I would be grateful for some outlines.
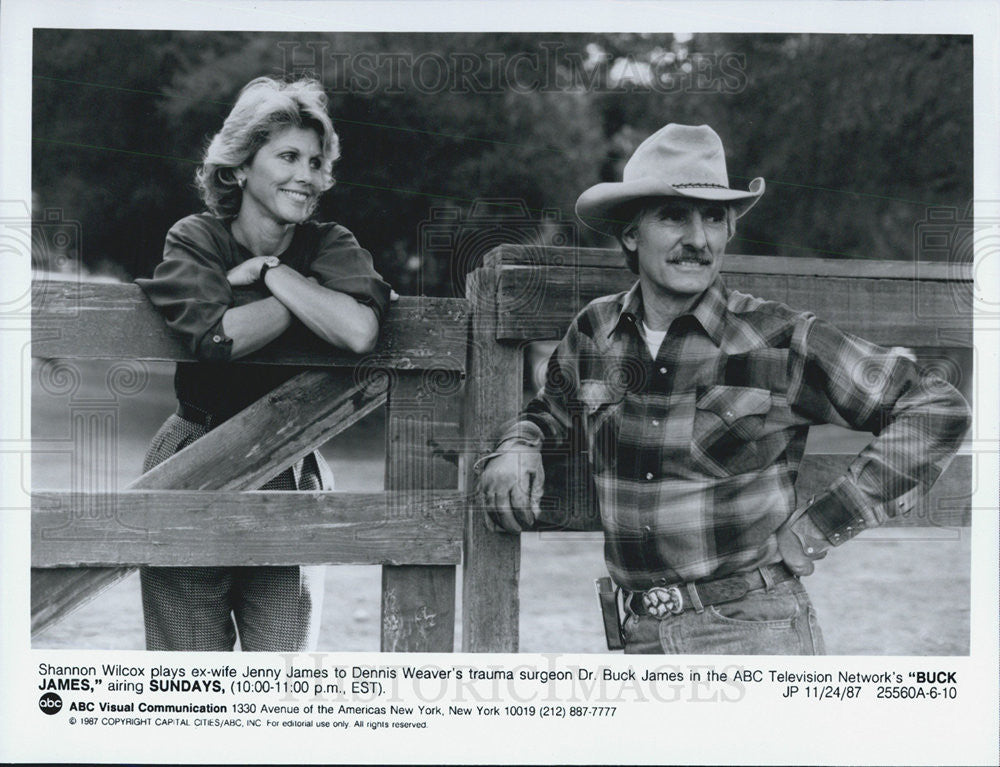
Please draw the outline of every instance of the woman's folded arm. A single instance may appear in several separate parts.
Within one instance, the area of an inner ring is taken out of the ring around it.
[[[267,270],[264,282],[275,298],[320,338],[334,346],[359,354],[367,353],[375,346],[379,332],[378,317],[373,309],[348,295],[319,285],[315,280],[305,277],[290,267],[284,265]]]

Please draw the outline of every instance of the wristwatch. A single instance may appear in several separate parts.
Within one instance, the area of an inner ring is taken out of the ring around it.
[[[265,278],[266,272],[271,268],[275,268],[270,264],[265,262],[261,267],[258,278],[258,282],[261,289],[265,292],[270,292],[266,285]],[[274,265],[279,267],[280,264]]]

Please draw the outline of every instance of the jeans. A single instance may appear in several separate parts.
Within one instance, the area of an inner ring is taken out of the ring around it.
[[[740,655],[825,655],[825,648],[814,610],[804,587],[798,579],[791,579],[771,586],[752,591],[739,600],[706,607],[701,613],[691,610],[659,620],[649,616],[628,615],[623,626],[626,654],[717,654]]]

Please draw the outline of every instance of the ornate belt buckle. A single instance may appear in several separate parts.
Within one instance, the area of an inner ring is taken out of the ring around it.
[[[671,614],[675,615],[683,612],[683,595],[678,585],[668,587],[655,587],[645,592],[642,597],[643,606],[652,617],[662,620]]]

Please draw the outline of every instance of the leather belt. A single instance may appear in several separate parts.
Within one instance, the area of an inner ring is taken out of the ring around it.
[[[178,404],[175,412],[180,417],[186,420],[200,425],[209,430],[219,423],[219,418],[213,414],[203,409],[197,407],[185,402],[178,400]]]
[[[651,616],[661,620],[688,610],[700,611],[703,607],[739,600],[751,591],[760,589],[797,577],[782,563],[761,566],[754,570],[709,581],[676,584],[669,586],[660,586],[644,591],[626,591],[624,602],[627,610],[638,616]]]

